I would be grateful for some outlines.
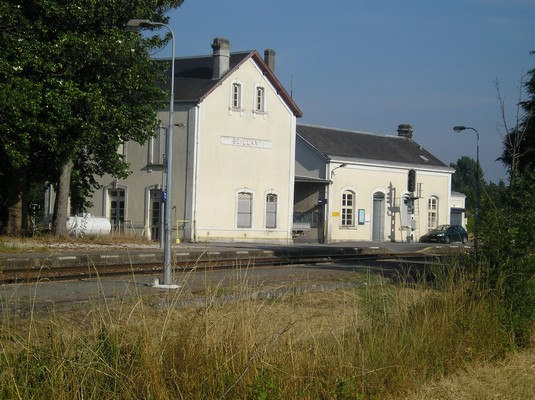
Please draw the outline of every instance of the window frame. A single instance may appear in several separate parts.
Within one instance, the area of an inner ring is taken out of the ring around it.
[[[254,195],[251,191],[242,189],[237,191],[236,196],[236,227],[239,229],[248,229],[252,228],[253,224],[253,207]],[[243,195],[247,195],[248,199],[248,210],[244,211],[243,207],[244,203],[241,201],[244,200],[239,197]],[[245,225],[243,222],[245,217]]]
[[[256,85],[255,87],[254,100],[254,113],[259,114],[265,114],[266,112],[266,91],[265,87],[260,85]]]
[[[278,201],[279,197],[278,193],[272,192],[267,192],[265,196],[265,229],[277,229],[278,207]],[[270,205],[275,208],[270,210]],[[274,202],[269,200],[274,198]]]
[[[355,221],[356,199],[356,192],[351,189],[343,189],[341,193],[340,200],[340,228],[353,228],[356,226]],[[347,204],[348,202],[348,196],[352,197],[350,200],[351,204]]]
[[[127,199],[128,193],[127,187],[122,185],[111,185],[106,187],[105,194],[106,195],[105,204],[106,209],[104,214],[110,221],[113,229],[117,231],[124,229],[125,222],[127,221],[128,205]],[[121,192],[122,196],[117,195]],[[115,202],[115,208],[113,205]]]
[[[427,222],[428,230],[430,230],[435,228],[440,225],[439,224],[438,216],[439,198],[436,196],[430,196],[427,201]]]
[[[122,155],[122,160],[125,162],[127,162],[127,143],[128,142],[124,141],[120,143],[117,148],[117,155],[118,153],[121,157]]]
[[[165,162],[166,140],[167,131],[163,126],[158,127],[154,136],[150,137],[148,144],[148,155],[147,153],[148,161],[148,165],[164,166]],[[155,152],[156,148],[158,150],[158,154],[155,157]]]
[[[243,109],[243,85],[241,82],[237,81],[233,81],[231,84],[231,94],[230,92],[231,98],[230,97],[231,104],[230,109],[233,110],[238,111],[242,111]]]

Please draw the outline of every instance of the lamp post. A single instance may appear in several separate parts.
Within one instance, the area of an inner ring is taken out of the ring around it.
[[[476,195],[475,204],[474,227],[474,243],[475,259],[477,263],[478,249],[478,225],[479,207],[480,185],[480,179],[479,172],[480,168],[479,155],[479,135],[478,131],[474,128],[466,126],[454,126],[453,129],[456,133],[466,130],[471,130],[476,133],[477,140],[476,163]]]
[[[166,174],[165,200],[164,214],[165,212],[164,223],[164,254],[163,277],[163,283],[154,285],[154,286],[166,288],[178,288],[178,285],[172,285],[172,258],[171,239],[172,223],[171,221],[172,211],[173,155],[173,135],[174,87],[175,51],[175,37],[173,32],[169,25],[159,22],[155,22],[145,19],[132,19],[127,22],[127,27],[134,30],[138,30],[145,26],[159,26],[164,27],[170,32],[172,41],[171,72],[169,102],[169,119],[166,138],[166,160],[165,164]]]
[[[335,177],[334,176],[334,172],[336,169],[343,168],[347,166],[347,163],[341,163],[340,165],[331,170],[331,178]]]

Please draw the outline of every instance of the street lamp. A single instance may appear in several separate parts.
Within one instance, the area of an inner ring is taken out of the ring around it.
[[[476,195],[475,204],[474,227],[474,242],[475,258],[477,262],[478,248],[478,225],[479,207],[480,185],[480,181],[479,172],[480,168],[479,155],[479,135],[478,131],[474,128],[466,126],[454,126],[453,129],[456,133],[466,130],[471,130],[476,133],[477,141],[476,164]]]
[[[173,131],[174,91],[175,47],[175,37],[173,32],[169,25],[159,22],[155,22],[145,19],[132,19],[127,22],[128,29],[138,30],[145,26],[156,26],[165,27],[170,32],[172,41],[171,72],[169,103],[169,119],[166,138],[166,161],[165,165],[166,171],[165,203],[164,214],[165,212],[164,224],[164,254],[163,277],[163,283],[153,285],[157,287],[174,289],[180,286],[172,284],[172,260],[171,237],[172,224],[171,220],[172,212],[172,186],[173,180],[172,176],[173,166]]]
[[[336,169],[343,168],[347,166],[347,163],[343,163],[331,170],[331,178],[335,177],[334,176],[334,173]]]

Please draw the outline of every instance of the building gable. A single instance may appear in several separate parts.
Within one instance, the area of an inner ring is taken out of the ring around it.
[[[262,73],[276,89],[277,93],[296,117],[301,117],[302,113],[298,106],[284,88],[266,62],[261,57],[256,50],[241,52],[229,53],[228,70],[223,71],[221,77],[214,79],[214,68],[216,64],[215,60],[216,56],[215,47],[216,40],[222,39],[214,39],[214,54],[210,55],[193,57],[175,58],[175,77],[174,98],[176,103],[197,103],[201,102],[208,96],[242,65],[249,59],[255,62]],[[272,60],[274,56],[274,51],[269,51],[269,59]],[[170,68],[167,73],[168,78],[170,74]],[[274,62],[270,61],[273,68]],[[165,83],[162,87],[166,88]],[[268,51],[265,52],[267,57]],[[169,59],[165,62],[169,63]]]

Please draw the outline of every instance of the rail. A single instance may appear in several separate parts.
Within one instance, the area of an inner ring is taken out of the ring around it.
[[[342,262],[347,263],[353,262],[361,264],[367,262],[371,263],[381,261],[399,262],[399,264],[414,263],[418,264],[435,262],[448,254],[404,253],[358,254],[345,254],[335,253],[333,254],[319,254],[295,255],[291,254],[274,257],[263,257],[212,259],[207,258],[187,261],[174,260],[173,269],[175,273],[186,272],[195,270],[231,269],[247,267],[251,268],[267,266],[280,266]],[[116,276],[136,274],[147,274],[160,273],[162,269],[162,262],[151,261],[146,263],[139,263],[100,265],[89,264],[85,266],[63,266],[57,267],[44,266],[39,268],[17,267],[6,269],[0,271],[0,284],[22,283],[57,280],[88,279],[109,276]]]

